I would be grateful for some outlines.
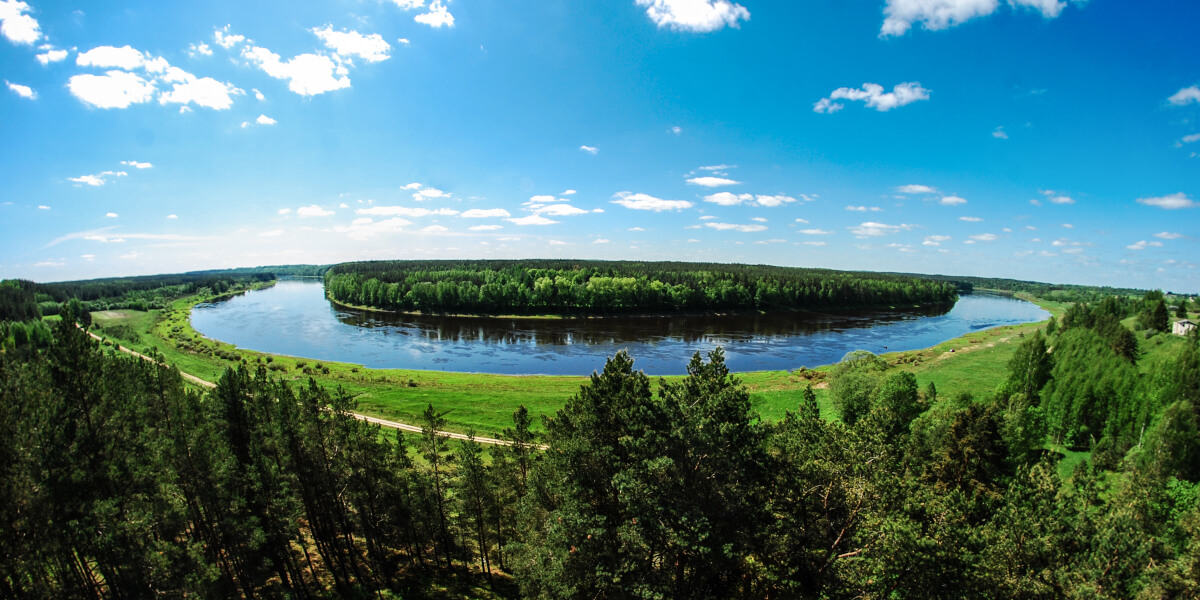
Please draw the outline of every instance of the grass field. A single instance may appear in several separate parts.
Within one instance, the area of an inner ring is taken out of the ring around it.
[[[480,435],[495,436],[511,424],[511,414],[520,405],[526,405],[539,428],[541,415],[551,415],[589,379],[569,376],[515,376],[394,369],[368,369],[358,365],[267,354],[240,349],[202,336],[191,327],[187,315],[200,298],[178,299],[169,309],[146,312],[123,310],[92,313],[96,331],[138,351],[156,350],[166,361],[183,371],[214,382],[226,368],[240,364],[263,365],[276,375],[300,384],[312,377],[323,386],[340,386],[357,398],[361,413],[414,424],[429,403],[446,416],[448,429],[462,432],[473,430]],[[1044,322],[974,332],[928,349],[882,355],[893,367],[914,372],[922,389],[932,380],[942,396],[970,393],[978,398],[987,397],[1005,377],[1007,362],[1024,336],[1032,335]],[[826,418],[836,418],[823,379],[829,366],[800,372],[774,371],[740,373],[736,375],[749,390],[753,406],[765,420],[775,421],[797,407],[807,384],[814,384],[819,406]],[[1058,303],[1036,301],[1053,314],[1060,315],[1066,307]]]

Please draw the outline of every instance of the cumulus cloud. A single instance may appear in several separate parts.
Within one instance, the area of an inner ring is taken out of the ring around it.
[[[426,188],[412,194],[415,201],[421,201],[440,198],[446,198],[450,197],[450,194],[436,188]]]
[[[1126,246],[1127,249],[1132,250],[1138,251],[1143,250],[1147,247],[1161,247],[1163,246],[1162,242],[1154,241],[1146,241],[1142,240],[1130,245]]]
[[[1005,131],[1003,126],[997,126],[992,132],[992,137],[1005,140],[1009,139],[1009,134]]]
[[[325,45],[339,55],[345,57],[352,56],[361,58],[369,62],[379,62],[390,58],[389,54],[391,47],[379,34],[362,34],[356,31],[334,31],[331,25],[327,25],[323,28],[314,28],[310,31],[321,39]]]
[[[793,203],[796,202],[796,198],[784,195],[779,194],[775,195],[759,195],[755,196],[755,203],[760,206],[769,207],[774,207],[789,203]]]
[[[119,216],[117,213],[109,212],[105,214],[106,219],[107,218],[118,218]]]
[[[940,199],[940,203],[944,205],[959,205],[966,204],[967,200],[963,198],[956,196],[946,196]]]
[[[911,194],[915,195],[924,194],[932,194],[937,193],[936,189],[930,186],[915,184],[907,184],[909,185],[898,186],[896,189],[897,192],[903,194]]]
[[[273,125],[278,124],[276,120],[267,116],[264,114],[260,114],[260,116],[256,119],[256,123],[260,125]]]
[[[242,57],[258,67],[271,77],[288,81],[288,90],[303,96],[311,96],[350,87],[351,83],[346,73],[345,67],[336,64],[334,60],[327,56],[316,54],[301,54],[283,62],[280,56],[263,47],[252,46],[243,49]]]
[[[414,21],[434,28],[449,27],[453,27],[455,20],[453,16],[447,9],[442,0],[433,0],[429,6],[427,12],[414,17]]]
[[[199,55],[206,56],[210,56],[214,53],[208,43],[200,42],[195,44],[191,44],[188,50],[188,54],[193,57]]]
[[[1158,197],[1138,198],[1136,201],[1141,204],[1172,210],[1196,207],[1196,202],[1189,198],[1183,192],[1166,196]]]
[[[1172,240],[1179,239],[1185,237],[1182,234],[1164,231],[1159,233],[1153,234],[1153,237],[1166,240]]]
[[[598,148],[586,145],[581,145],[578,149],[582,151],[588,153],[595,156],[598,152]]]
[[[999,4],[998,0],[887,0],[884,10],[885,19],[880,32],[881,37],[905,35],[914,24],[920,24],[925,30],[936,31],[959,25],[973,18],[990,15],[998,9]],[[1040,12],[1045,19],[1057,18],[1067,3],[1061,0],[1008,0],[1011,5],[1020,6]]]
[[[314,217],[324,217],[333,215],[335,211],[324,209],[318,205],[314,204],[312,205],[298,208],[296,212],[298,216],[303,218]]]
[[[15,44],[31,45],[42,37],[40,26],[36,19],[25,13],[30,10],[30,6],[24,2],[17,0],[5,0],[0,3],[0,33],[11,42]]]
[[[931,246],[939,246],[943,242],[949,241],[952,239],[951,236],[939,235],[931,235],[924,238],[922,245]]]
[[[243,94],[242,90],[228,83],[221,82],[209,77],[197,78],[190,74],[180,71],[182,80],[173,84],[173,88],[169,91],[163,92],[159,97],[160,104],[180,104],[186,106],[194,103],[199,106],[216,110],[224,110],[230,108],[233,103],[233,96]]]
[[[635,193],[624,191],[614,195],[612,202],[627,208],[637,210],[648,210],[656,212],[668,210],[681,210],[693,207],[693,202],[678,200],[664,200],[642,193]]]
[[[709,176],[688,178],[686,183],[707,187],[717,187],[733,185],[739,185],[741,182],[726,178]]]
[[[977,217],[965,216],[961,216],[958,220],[966,222],[982,222],[984,219]]]
[[[884,92],[884,87],[874,83],[864,83],[862,88],[839,88],[833,91],[829,97],[823,98],[814,104],[813,112],[824,113],[834,113],[845,107],[836,100],[864,101],[868,107],[875,108],[878,112],[883,112],[918,101],[929,99],[930,90],[921,87],[920,82],[905,82],[896,85],[891,92]]]
[[[637,6],[646,7],[646,15],[660,28],[701,33],[714,31],[727,26],[737,28],[740,22],[749,20],[750,12],[742,6],[728,0],[636,0]]]
[[[10,82],[6,80],[5,81],[8,88],[22,98],[30,99],[32,100],[37,98],[37,94],[31,87]]]
[[[512,216],[507,210],[500,208],[494,209],[470,209],[464,212],[459,216],[466,218],[506,218]]]
[[[67,86],[70,93],[83,102],[96,108],[109,109],[115,108],[123,109],[133,104],[145,103],[152,99],[155,91],[154,83],[143,78],[136,74],[117,70],[112,70],[103,75],[83,74],[70,77]]]
[[[844,210],[855,212],[881,212],[884,210],[882,208],[875,206],[870,207],[859,205],[860,206],[851,205],[847,205]]]
[[[56,49],[52,49],[38,54],[35,57],[43,66],[62,61],[66,59],[69,54],[68,50]]]
[[[552,204],[554,205],[541,206],[532,210],[537,214],[542,214],[554,216],[569,216],[582,214],[586,214],[590,211],[585,210],[566,204]]]
[[[998,238],[997,234],[987,233],[982,234],[972,235],[971,234],[970,239],[977,241],[989,242],[997,240]]]
[[[763,225],[751,225],[735,224],[716,222],[706,222],[705,226],[719,231],[730,230],[747,233],[764,231],[768,228]]]
[[[77,184],[81,184],[96,187],[105,185],[108,177],[123,177],[129,174],[124,171],[106,171],[93,175],[82,175],[78,177],[72,177],[67,179]]]
[[[821,229],[803,229],[798,232],[805,235],[829,235],[834,233],[833,231]]]
[[[1051,196],[1050,201],[1055,204],[1061,204],[1066,205],[1075,203],[1075,200],[1067,196]]]
[[[246,40],[244,36],[230,33],[230,25],[227,25],[221,28],[214,28],[214,42],[225,49],[229,49],[238,44]]]
[[[163,59],[150,56],[127,45],[119,48],[111,46],[99,46],[78,55],[76,61],[77,66],[103,68],[117,68],[128,71],[139,69],[144,69],[149,72],[158,73],[165,71],[170,65]]]
[[[469,230],[474,231],[490,231],[499,230],[503,228],[501,225],[479,225],[475,226],[469,227]]]
[[[121,161],[120,164],[132,167],[138,169],[148,169],[153,167],[152,163],[146,162],[140,162],[130,160],[132,161]]]
[[[1168,98],[1168,102],[1173,105],[1180,106],[1186,105],[1192,103],[1200,103],[1200,86],[1195,85],[1183,88]]]
[[[733,206],[743,204],[741,203],[752,201],[754,197],[752,194],[736,194],[729,192],[720,192],[708,196],[704,196],[704,201],[717,204],[723,206]]]
[[[910,230],[916,226],[908,224],[892,225],[874,222],[864,222],[857,226],[847,227],[855,236],[860,238],[879,237],[903,231]]]
[[[506,220],[514,224],[522,226],[529,225],[548,225],[560,223],[556,221],[544,217],[540,215],[536,214],[517,218],[508,218]]]

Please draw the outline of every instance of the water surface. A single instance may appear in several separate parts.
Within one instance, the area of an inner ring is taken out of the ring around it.
[[[506,374],[584,375],[602,369],[606,358],[624,348],[635,358],[635,367],[656,375],[684,374],[691,354],[724,347],[727,365],[734,371],[780,370],[834,363],[846,353],[860,348],[877,353],[925,348],[978,329],[1047,319],[1048,313],[1031,303],[995,295],[964,295],[954,306],[902,311],[858,311],[834,313],[784,313],[761,315],[661,317],[585,319],[509,319],[394,315],[341,308],[326,300],[320,280],[286,280],[266,289],[195,307],[191,319],[193,327],[203,335],[250,350],[357,364],[372,368],[401,368]]]

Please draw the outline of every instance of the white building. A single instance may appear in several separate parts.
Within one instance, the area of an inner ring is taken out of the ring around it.
[[[1178,335],[1185,336],[1197,328],[1197,324],[1185,319],[1173,323],[1172,328],[1172,333]]]

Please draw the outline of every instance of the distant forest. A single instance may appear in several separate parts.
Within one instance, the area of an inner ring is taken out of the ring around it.
[[[1140,313],[1161,327],[1161,294],[1078,306],[1021,342],[999,387],[950,399],[867,352],[852,353],[835,366],[828,381],[837,419],[822,415],[810,386],[792,413],[777,422],[762,422],[751,408],[748,390],[726,369],[721,351],[691,358],[686,377],[653,384],[623,352],[613,357],[535,433],[526,410],[517,408],[503,448],[435,436],[445,418],[429,405],[419,435],[394,436],[351,416],[357,402],[343,391],[277,379],[259,364],[227,370],[214,390],[201,393],[185,388],[179,372],[105,349],[64,318],[46,338],[6,341],[0,363],[0,598],[272,597],[433,598],[463,597],[591,598],[1195,598],[1200,592],[1200,344],[1194,334],[1153,373],[1138,373],[1138,340],[1118,320]],[[1048,441],[1091,452],[1091,458],[1066,469]]]
[[[958,286],[950,282],[900,275],[737,264],[539,260],[497,261],[386,261],[347,263],[333,266],[325,274],[325,288],[330,298],[342,303],[392,311],[440,313],[589,315],[839,308],[858,308],[950,303],[957,299]]]

